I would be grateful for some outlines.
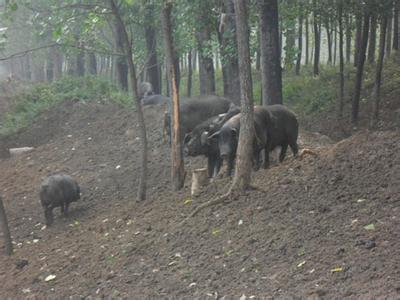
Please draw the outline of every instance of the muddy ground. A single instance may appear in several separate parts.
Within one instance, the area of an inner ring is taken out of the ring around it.
[[[190,169],[206,165],[202,158],[190,159],[186,164],[188,173],[184,190],[171,192],[169,148],[162,136],[162,108],[145,108],[150,148],[149,159],[148,200],[140,203],[135,201],[140,169],[139,140],[135,114],[115,105],[91,102],[67,101],[41,115],[30,128],[6,140],[1,140],[2,146],[36,146],[34,151],[15,158],[0,159],[0,191],[4,200],[14,241],[15,253],[11,258],[0,256],[1,298],[59,299],[102,298],[150,299],[169,298],[203,299],[318,298],[400,298],[400,135],[399,130],[361,131],[335,144],[326,136],[302,130],[300,142],[302,147],[312,148],[319,156],[308,155],[296,160],[289,154],[285,162],[254,174],[255,189],[230,202],[206,209],[182,225],[182,221],[200,204],[225,192],[230,182],[230,178],[219,178],[209,185],[199,197],[190,197]],[[46,228],[38,196],[38,188],[43,177],[56,173],[67,173],[75,177],[82,186],[83,195],[80,201],[71,205],[70,217],[64,219],[56,209],[54,226]],[[52,281],[44,280],[50,275],[56,276]]]

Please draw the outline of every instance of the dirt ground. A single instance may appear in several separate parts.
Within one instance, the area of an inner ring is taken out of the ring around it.
[[[16,252],[11,258],[0,255],[1,298],[58,299],[64,298],[79,299],[123,298],[128,299],[221,299],[301,298],[318,299],[367,298],[400,299],[400,130],[362,131],[335,144],[326,136],[302,130],[300,146],[314,149],[318,156],[308,155],[295,160],[290,153],[285,163],[254,173],[254,189],[228,203],[206,209],[182,225],[182,221],[200,204],[225,192],[230,183],[230,178],[220,178],[214,181],[196,199],[190,196],[190,169],[206,165],[203,158],[190,159],[185,163],[188,172],[185,188],[179,192],[171,192],[169,148],[162,136],[162,107],[146,107],[145,112],[150,148],[149,159],[148,200],[140,203],[135,201],[140,169],[139,140],[135,114],[110,104],[67,101],[45,113],[28,129],[11,138],[0,141],[2,147],[21,146],[34,146],[35,150],[15,158],[0,158],[0,191],[4,200]],[[46,229],[37,190],[43,178],[54,173],[66,173],[76,177],[82,188],[82,200],[72,204],[69,218],[62,218],[56,208],[54,225]],[[49,275],[55,275],[54,279],[47,281]]]

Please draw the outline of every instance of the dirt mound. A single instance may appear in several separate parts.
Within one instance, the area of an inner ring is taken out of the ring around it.
[[[137,298],[210,298],[247,296],[289,298],[305,297],[350,298],[385,296],[396,298],[400,293],[398,260],[400,256],[399,231],[400,134],[396,132],[362,132],[331,147],[331,140],[313,133],[301,132],[301,144],[318,152],[318,157],[306,155],[302,160],[295,160],[290,155],[284,163],[254,174],[255,189],[229,203],[204,210],[184,225],[178,225],[196,206],[224,192],[231,181],[227,178],[217,179],[197,198],[190,198],[190,170],[206,164],[201,158],[187,161],[188,174],[185,188],[178,193],[170,192],[170,169],[168,144],[162,139],[162,107],[149,107],[145,109],[150,146],[148,200],[142,203],[134,202],[140,167],[138,133],[135,114],[115,106],[96,103],[68,102],[44,115],[25,133],[28,138],[46,130],[51,137],[38,142],[35,151],[17,158],[1,160],[0,191],[3,195],[15,245],[15,255],[11,258],[0,257],[1,293],[6,298],[120,297]],[[55,224],[50,228],[43,228],[43,213],[38,201],[38,187],[42,177],[58,172],[69,173],[79,180],[83,191],[82,201],[72,204],[69,218],[64,219],[56,211]],[[45,282],[48,275],[56,275],[55,279]],[[20,135],[22,141],[28,141]]]

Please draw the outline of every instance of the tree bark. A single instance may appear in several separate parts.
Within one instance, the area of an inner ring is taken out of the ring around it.
[[[179,95],[178,84],[176,76],[176,69],[174,63],[176,61],[173,43],[171,17],[172,3],[168,1],[163,8],[161,18],[163,30],[164,38],[165,51],[169,76],[171,80],[172,98],[172,129],[172,136],[171,153],[172,169],[171,176],[173,188],[175,191],[180,190],[183,186],[185,177],[183,156],[181,140],[180,124]]]
[[[309,63],[309,20],[308,13],[306,14],[305,23],[305,64],[308,65]]]
[[[375,80],[374,89],[374,99],[372,111],[372,115],[371,126],[374,127],[376,126],[379,119],[380,97],[381,86],[382,76],[383,63],[385,52],[385,43],[387,28],[387,24],[388,18],[385,16],[383,16],[380,32],[379,53],[376,68]]]
[[[303,17],[301,13],[298,19],[299,26],[298,39],[298,51],[296,63],[296,69],[295,71],[296,75],[300,75],[301,62],[302,54],[302,39],[303,34],[302,30],[303,26]]]
[[[359,13],[357,13],[356,16],[356,32],[355,41],[354,60],[354,66],[357,67],[359,51],[360,49],[361,40],[362,26],[362,15]]]
[[[231,100],[238,105],[240,104],[240,94],[239,71],[236,40],[236,28],[234,16],[235,12],[232,0],[222,0],[222,11],[220,23],[217,30],[221,56],[224,90],[224,96]]]
[[[315,76],[319,76],[320,51],[321,27],[319,20],[319,17],[317,11],[316,4],[316,0],[313,0],[314,12],[314,18],[313,22],[314,28],[314,62],[313,75]]]
[[[116,68],[116,72],[117,82],[121,89],[125,91],[128,91],[128,69],[127,58],[124,56],[117,56],[116,58],[116,62],[115,66]],[[124,53],[124,49],[123,34],[124,28],[121,28],[122,25],[118,22],[116,22],[115,25],[115,41],[116,51],[119,53]]]
[[[330,25],[330,18],[327,18],[327,20],[325,20],[325,27],[327,36],[327,40],[328,56],[327,64],[332,64],[332,37]]]
[[[187,96],[190,97],[191,97],[192,93],[192,75],[193,71],[192,64],[192,51],[191,49],[188,53],[187,61],[188,67],[188,72],[187,89]]]
[[[260,12],[259,20],[260,24],[260,42],[261,64],[262,96],[262,101],[263,105],[282,104],[282,69],[280,63],[279,27],[279,22],[278,5],[277,0],[258,0]]]
[[[351,60],[351,51],[352,33],[352,17],[350,13],[346,12],[345,22],[346,34],[346,63],[348,63],[349,64]]]
[[[3,234],[5,250],[5,255],[9,256],[13,253],[13,249],[11,236],[8,223],[6,214],[2,198],[0,197],[0,227],[1,231]]]
[[[253,138],[255,134],[254,127],[253,104],[251,65],[249,43],[249,31],[247,9],[247,0],[234,0],[236,16],[237,39],[239,58],[239,62],[241,93],[241,105],[240,128],[238,147],[237,154],[235,176],[232,185],[231,190],[243,191],[249,188],[251,179],[253,144]]]
[[[393,19],[394,17],[393,24],[393,48],[394,50],[398,50],[399,48],[399,14],[400,4],[399,0],[395,0],[397,1],[394,1],[394,12]]]
[[[377,19],[375,14],[371,15],[370,27],[370,31],[368,49],[368,61],[370,64],[374,63],[375,59],[376,43],[376,37],[377,23]]]
[[[85,52],[83,51],[79,51],[76,57],[76,75],[81,77],[85,75]],[[79,42],[79,46],[83,46],[83,42]]]
[[[354,92],[354,96],[352,104],[352,124],[357,126],[358,121],[359,107],[360,97],[362,84],[364,65],[366,56],[366,52],[368,39],[370,16],[368,11],[364,13],[363,22],[363,26],[361,39],[358,56],[357,69],[356,75]]]
[[[335,25],[333,31],[334,31],[333,48],[333,65],[336,65],[337,53],[337,29]]]
[[[199,67],[200,90],[200,94],[203,95],[215,94],[215,75],[214,68],[213,57],[207,53],[207,44],[211,38],[211,33],[209,28],[208,15],[209,12],[205,9],[206,10],[201,11],[198,20],[198,25],[199,27],[196,33],[196,36],[198,45]]]
[[[146,65],[148,78],[147,79],[152,85],[155,94],[160,94],[161,91],[160,86],[160,78],[158,62],[157,53],[157,43],[155,23],[154,13],[155,9],[154,5],[150,4],[145,6],[145,34],[147,53],[147,61]]]
[[[53,65],[54,67],[53,72],[54,80],[57,80],[61,78],[62,77],[62,73],[63,57],[59,47],[53,47],[52,50],[52,55],[54,63]]]
[[[88,52],[89,65],[88,63],[89,69],[89,74],[93,75],[97,75],[98,71],[97,61],[95,53],[91,52],[89,54]]]
[[[393,16],[392,11],[390,11],[388,16],[387,33],[386,50],[387,56],[389,56],[391,55],[392,45],[392,26]]]
[[[54,60],[52,55],[51,54],[52,49],[49,49],[49,50],[46,61],[46,81],[48,82],[52,82],[54,78],[54,72],[53,74],[54,68]]]
[[[136,70],[133,61],[132,45],[129,39],[127,31],[118,8],[115,3],[115,0],[109,0],[111,5],[112,11],[117,21],[118,28],[121,29],[121,38],[123,49],[125,50],[126,60],[128,64],[129,71],[130,77],[130,81],[132,88],[134,101],[136,104],[136,108],[139,125],[140,138],[142,145],[141,158],[141,171],[137,196],[138,201],[146,200],[147,174],[147,139],[145,123],[141,103],[141,99],[139,99],[139,95],[138,91]]]
[[[337,112],[338,118],[342,118],[343,114],[344,102],[344,55],[343,50],[344,44],[343,23],[343,0],[339,0],[338,9],[339,32],[339,62],[340,68],[339,66],[340,71],[339,82],[340,82],[339,95],[339,99],[338,108]]]

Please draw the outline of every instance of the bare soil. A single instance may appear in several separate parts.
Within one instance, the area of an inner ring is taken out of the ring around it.
[[[190,173],[193,168],[205,166],[205,159],[199,158],[186,160],[187,175],[185,188],[179,192],[171,192],[169,147],[162,137],[162,107],[149,107],[145,109],[150,148],[149,159],[148,200],[137,203],[135,198],[140,170],[140,142],[134,113],[110,104],[67,101],[41,115],[31,127],[6,140],[0,140],[1,146],[35,146],[35,150],[15,158],[0,159],[0,192],[3,196],[16,252],[11,258],[0,255],[0,290],[2,299],[122,298],[131,299],[163,298],[212,299],[308,298],[313,299],[371,298],[400,299],[400,134],[398,130],[362,131],[335,144],[328,137],[312,132],[302,131],[300,141],[302,147],[312,148],[319,156],[306,155],[301,159],[294,159],[290,153],[285,162],[254,174],[254,189],[228,203],[205,209],[183,225],[180,224],[196,206],[225,192],[230,182],[229,178],[216,178],[196,199],[190,196]],[[83,195],[81,201],[72,204],[69,218],[62,218],[57,209],[53,226],[45,228],[43,212],[38,200],[38,189],[42,178],[54,173],[66,173],[75,177],[82,186]],[[52,281],[44,280],[50,275],[56,275]],[[4,248],[0,240],[0,252]]]

